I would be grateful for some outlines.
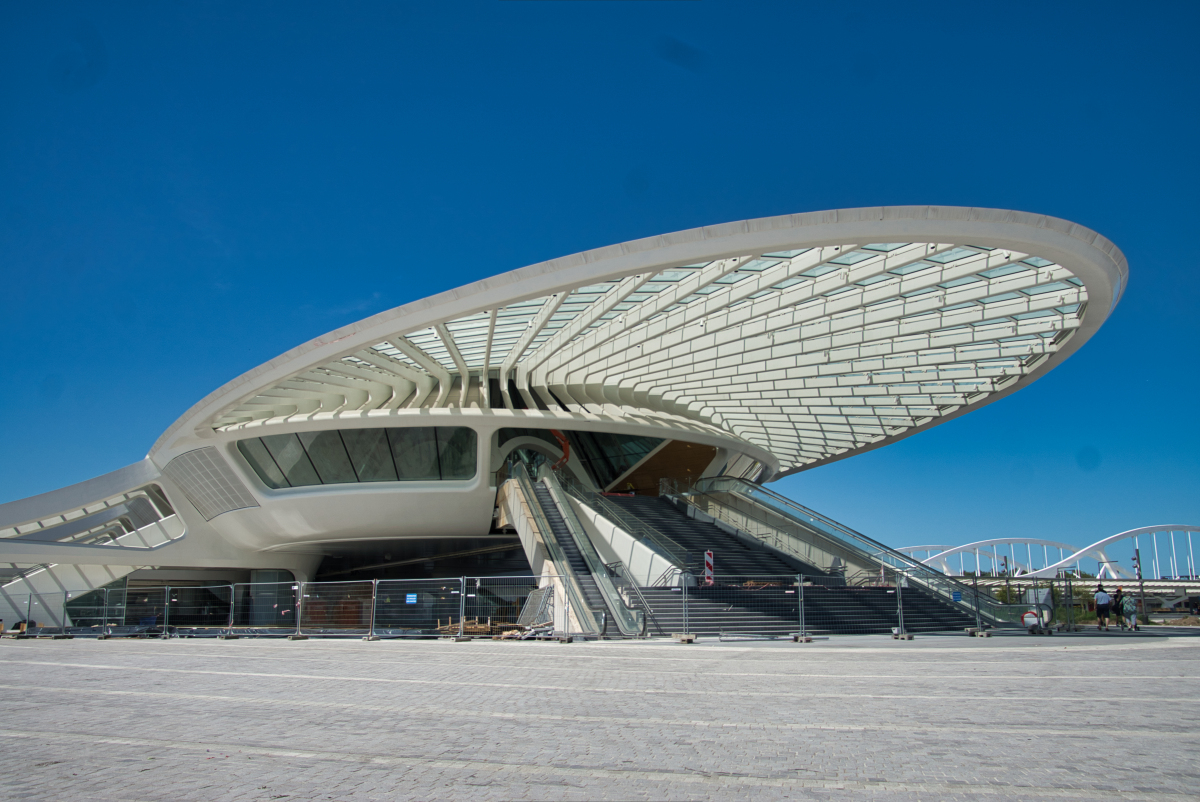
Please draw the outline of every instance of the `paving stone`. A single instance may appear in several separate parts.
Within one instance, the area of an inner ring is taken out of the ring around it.
[[[1200,638],[1013,637],[927,637],[901,644],[882,637],[845,637],[811,644],[618,642],[562,644],[414,641],[138,640],[0,641],[0,688],[6,700],[0,727],[0,800],[365,800],[477,798],[510,800],[673,799],[1093,799],[1183,800],[1197,798],[1197,778],[1190,748],[1200,727]]]

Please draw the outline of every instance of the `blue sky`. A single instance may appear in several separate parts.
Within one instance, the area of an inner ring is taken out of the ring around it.
[[[0,501],[51,490],[137,461],[171,422],[212,388],[304,341],[375,312],[509,269],[607,244],[712,223],[786,213],[865,205],[934,204],[1003,207],[1060,216],[1098,230],[1122,247],[1132,267],[1129,288],[1112,318],[1085,348],[1039,383],[1001,402],[890,447],[785,480],[776,488],[891,545],[952,543],[1025,531],[1081,544],[1142,524],[1200,522],[1200,438],[1197,434],[1200,285],[1196,263],[1199,5],[1188,3],[988,3],[854,4],[663,2],[305,3],[0,3],[0,324],[3,370]]]

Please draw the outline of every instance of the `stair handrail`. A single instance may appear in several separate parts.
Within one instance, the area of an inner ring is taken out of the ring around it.
[[[732,510],[708,493],[691,493],[684,495],[671,494],[668,497],[688,505],[710,517],[720,520],[742,533],[783,553],[832,575],[837,574],[838,569],[833,566],[822,568],[813,561],[812,555],[793,545],[797,542],[808,545],[804,539],[745,510]],[[703,495],[712,502],[712,507],[707,508],[701,507],[692,500],[696,495]],[[757,524],[761,529],[753,530],[746,527],[747,522]]]
[[[636,597],[643,613],[642,620],[642,635],[647,635],[650,619],[653,621],[660,634],[663,634],[663,629],[638,584],[623,561],[619,560],[605,565],[612,573],[619,591],[623,589],[628,589],[629,593]]]
[[[566,492],[619,526],[625,532],[645,544],[680,569],[687,568],[692,555],[690,551],[664,533],[635,517],[630,516],[618,506],[608,501],[602,494],[583,487],[572,477],[558,470],[555,475]]]
[[[630,636],[643,635],[645,624],[644,615],[629,607],[613,583],[609,571],[566,497],[561,485],[547,466],[543,464],[538,471],[538,479],[548,490],[563,519],[595,582],[622,634]]]
[[[592,609],[588,603],[576,576],[555,537],[534,490],[532,480],[524,464],[517,462],[511,472],[509,480],[515,482],[535,522],[541,541],[547,550],[551,561],[556,566],[556,574],[563,578],[570,606],[576,611],[576,617],[582,627],[590,624],[590,629],[586,634],[598,635],[603,633],[603,623],[598,612]],[[567,620],[566,627],[570,626]]]
[[[866,559],[874,561],[882,567],[903,573],[910,581],[914,581],[953,606],[975,614],[975,610],[966,600],[972,596],[971,588],[916,560],[754,482],[736,477],[716,476],[702,478],[693,483],[687,490],[677,491],[681,500],[687,501],[687,496],[694,494],[704,495],[717,504],[722,504],[712,493],[726,492],[763,506],[819,536],[823,536]],[[980,608],[980,614],[998,622],[1004,617],[983,612]],[[960,593],[958,602],[952,597],[955,592]]]

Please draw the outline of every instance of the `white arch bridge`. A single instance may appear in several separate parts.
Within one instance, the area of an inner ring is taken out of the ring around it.
[[[961,576],[969,573],[995,575],[1005,572],[1031,578],[1052,578],[1065,571],[1079,575],[1086,571],[1098,577],[1130,580],[1137,576],[1131,557],[1112,557],[1131,545],[1132,553],[1140,555],[1143,579],[1196,579],[1197,571],[1193,535],[1200,533],[1200,527],[1184,525],[1159,525],[1132,529],[1101,539],[1081,549],[1062,542],[1030,537],[1009,537],[979,541],[959,546],[927,545],[904,547],[897,550],[951,576]]]

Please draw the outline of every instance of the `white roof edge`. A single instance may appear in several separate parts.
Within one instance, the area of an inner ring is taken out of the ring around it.
[[[439,321],[530,298],[545,296],[595,280],[598,274],[613,278],[671,265],[799,246],[811,247],[858,241],[884,241],[893,236],[908,241],[951,241],[1023,249],[1037,246],[1041,257],[1055,256],[1084,280],[1092,303],[1104,313],[1091,315],[1067,347],[1037,371],[984,403],[1003,397],[1038,378],[1085,342],[1106,318],[1127,287],[1128,263],[1118,247],[1095,231],[1063,219],[1019,211],[954,206],[894,206],[821,211],[725,223],[650,237],[573,254],[510,271],[381,312],[306,342],[224,384],[191,407],[160,436],[150,451],[151,456],[177,438],[206,437],[205,428],[227,409],[256,394],[261,389],[319,364],[344,356],[403,330],[419,330]],[[851,454],[871,450],[871,446],[851,450]],[[924,426],[910,429],[904,437],[928,427]],[[981,407],[975,403],[956,414]],[[903,438],[888,438],[881,445]]]
[[[0,504],[0,528],[18,526],[84,507],[141,487],[159,478],[161,473],[148,457],[138,462],[85,481],[37,495]]]

